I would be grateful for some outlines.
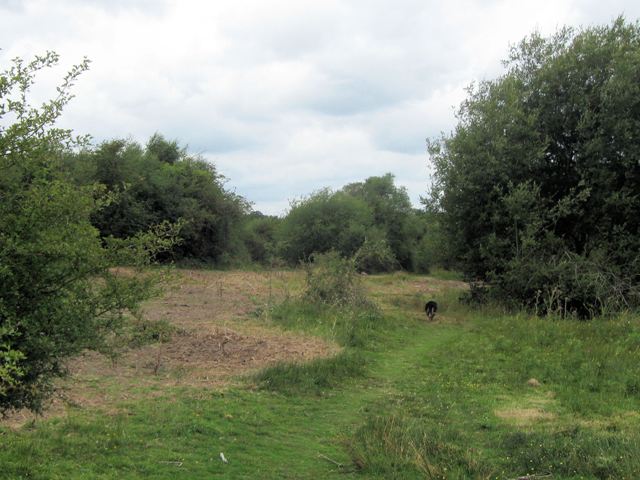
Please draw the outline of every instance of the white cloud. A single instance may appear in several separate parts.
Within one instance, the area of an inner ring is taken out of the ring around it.
[[[0,0],[0,60],[4,66],[14,56],[28,57],[52,49],[63,55],[61,67],[45,75],[35,91],[38,98],[46,98],[66,69],[86,55],[92,60],[91,70],[81,78],[75,90],[77,97],[67,109],[61,123],[99,139],[130,136],[144,143],[156,130],[215,161],[220,171],[231,179],[228,185],[255,202],[257,208],[270,213],[282,212],[288,201],[324,186],[336,187],[386,172],[395,173],[399,183],[407,186],[414,202],[426,191],[429,182],[423,141],[455,126],[454,109],[464,97],[464,89],[469,83],[498,75],[509,47],[536,29],[547,35],[564,24],[584,25],[609,22],[623,11],[631,20],[640,16],[640,4],[626,0],[536,0],[445,1],[423,0],[307,0],[242,0],[209,2],[192,0],[87,0]]]

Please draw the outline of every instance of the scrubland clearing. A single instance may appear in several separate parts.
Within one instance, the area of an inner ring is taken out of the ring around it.
[[[178,270],[174,286],[160,298],[145,305],[148,321],[172,325],[169,340],[133,348],[114,361],[96,354],[84,354],[70,362],[71,374],[45,417],[33,419],[19,413],[7,419],[0,430],[0,478],[187,478],[515,478],[526,475],[550,478],[636,478],[640,473],[640,427],[637,353],[640,346],[639,319],[629,316],[591,322],[563,321],[507,314],[495,308],[468,307],[457,300],[466,287],[459,281],[399,273],[362,276],[373,310],[365,314],[357,309],[313,306],[303,301],[304,271],[261,272]],[[427,322],[422,308],[426,299],[437,299],[440,307],[434,323]]]

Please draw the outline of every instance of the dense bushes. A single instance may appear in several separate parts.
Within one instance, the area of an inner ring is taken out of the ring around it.
[[[305,199],[295,202],[283,222],[280,233],[280,237],[282,242],[281,253],[286,260],[294,264],[302,260],[307,260],[313,253],[323,253],[334,250],[346,257],[352,256],[362,244],[365,238],[367,230],[372,226],[371,212],[365,202],[341,192],[334,192],[326,189],[315,193]]]
[[[430,200],[432,210],[442,213],[443,225],[450,249],[469,278],[490,282],[490,292],[501,300],[531,305],[543,311],[559,311],[585,316],[638,304],[640,279],[640,90],[640,26],[617,19],[611,26],[589,28],[579,32],[565,28],[549,39],[534,34],[512,49],[507,72],[496,80],[483,82],[473,89],[459,111],[459,123],[454,134],[431,143],[430,152],[436,168],[436,180]]]

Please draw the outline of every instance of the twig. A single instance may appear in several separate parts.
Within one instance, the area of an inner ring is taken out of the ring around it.
[[[343,468],[344,466],[344,465],[338,462],[323,454],[319,453],[318,454],[318,458],[320,458],[329,462],[335,465],[340,468]]]
[[[183,464],[183,462],[179,461],[160,461],[159,463],[163,464],[172,465],[177,467],[181,467]]]

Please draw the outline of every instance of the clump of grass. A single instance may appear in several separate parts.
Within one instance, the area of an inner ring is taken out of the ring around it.
[[[399,414],[393,415],[370,417],[366,423],[357,430],[348,445],[353,463],[366,474],[379,475],[385,478],[424,478],[435,479],[458,478],[489,478],[493,471],[482,458],[477,450],[464,447],[457,436],[441,426],[426,423]]]
[[[315,303],[309,303],[299,300],[293,300],[282,303],[271,311],[271,320],[289,329],[305,331],[333,340],[344,347],[343,351],[334,357],[319,359],[306,363],[287,362],[262,370],[255,378],[260,388],[285,393],[308,393],[317,394],[337,386],[349,379],[364,376],[366,372],[366,362],[362,351],[374,346],[382,331],[383,319],[377,310],[369,309],[362,310],[325,306]]]
[[[315,394],[320,395],[327,390],[336,387],[351,378],[360,377],[365,374],[365,359],[359,352],[349,351],[343,351],[334,357],[323,359],[318,359],[305,363],[284,362],[263,370],[255,376],[258,386],[262,389],[288,394]]]
[[[288,329],[307,332],[335,341],[342,346],[363,348],[373,346],[387,324],[384,317],[375,309],[338,308],[315,303],[309,303],[299,299],[292,299],[274,307],[269,314],[272,321]]]
[[[261,371],[255,378],[260,388],[284,392],[318,393],[337,386],[348,378],[361,377],[366,373],[365,362],[362,350],[373,346],[385,323],[378,308],[368,298],[360,277],[356,272],[353,260],[341,258],[335,252],[313,256],[313,263],[305,265],[307,274],[305,291],[300,298],[286,300],[269,311],[271,320],[289,329],[300,330],[328,338],[343,346],[344,350],[336,356],[307,363],[283,363]]]

